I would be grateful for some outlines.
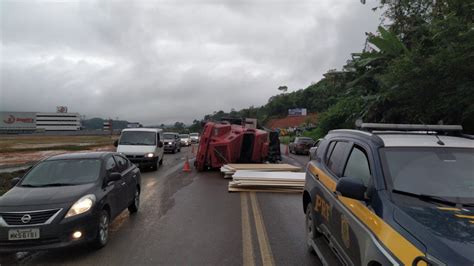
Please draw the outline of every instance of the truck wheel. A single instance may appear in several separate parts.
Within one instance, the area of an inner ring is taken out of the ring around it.
[[[313,218],[314,217],[313,210],[311,202],[307,204],[306,209],[305,225],[306,239],[306,246],[309,253],[315,254],[314,248],[313,248],[311,243],[315,241],[314,240],[318,235],[319,233],[316,228],[315,225]]]
[[[110,220],[108,212],[106,210],[102,210],[99,216],[98,227],[96,237],[93,241],[93,246],[97,249],[99,249],[103,247],[107,244],[108,240],[109,232],[109,228]]]

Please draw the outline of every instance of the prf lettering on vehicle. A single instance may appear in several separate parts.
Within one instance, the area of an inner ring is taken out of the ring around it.
[[[316,212],[319,212],[326,221],[329,221],[330,217],[330,215],[331,207],[329,203],[323,199],[318,195],[317,194],[316,201],[315,208],[314,208]]]

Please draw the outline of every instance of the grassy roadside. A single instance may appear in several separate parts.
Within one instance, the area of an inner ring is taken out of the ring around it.
[[[46,151],[55,150],[75,151],[88,150],[95,148],[113,145],[113,141],[112,141],[108,143],[95,144],[89,145],[61,145],[48,147],[44,147],[22,148],[8,148],[0,150],[0,153],[22,152]]]
[[[7,192],[10,188],[10,180],[16,177],[20,177],[28,170],[26,169],[23,170],[21,170],[9,173],[0,173],[0,196]]]
[[[30,136],[2,136],[0,140],[0,153],[24,152],[45,151],[56,150],[77,151],[112,145],[117,136],[112,137],[108,136],[38,136],[32,135]]]

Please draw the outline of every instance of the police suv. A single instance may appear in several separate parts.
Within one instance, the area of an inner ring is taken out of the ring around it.
[[[361,123],[360,130],[332,130],[320,142],[307,166],[303,205],[306,218],[307,245],[309,250],[316,253],[325,262],[321,243],[330,248],[339,261],[347,265],[474,265],[474,141],[472,136],[463,134],[461,126],[447,125],[410,125]]]

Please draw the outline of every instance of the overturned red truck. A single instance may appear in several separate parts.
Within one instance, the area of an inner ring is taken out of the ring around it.
[[[225,121],[223,122],[207,122],[204,127],[198,149],[196,157],[195,165],[198,170],[202,171],[207,169],[218,168],[225,164],[232,163],[261,163],[269,160],[273,160],[275,156],[269,156],[269,149],[270,143],[269,132],[260,129],[248,128],[240,124],[232,124],[229,122]]]

